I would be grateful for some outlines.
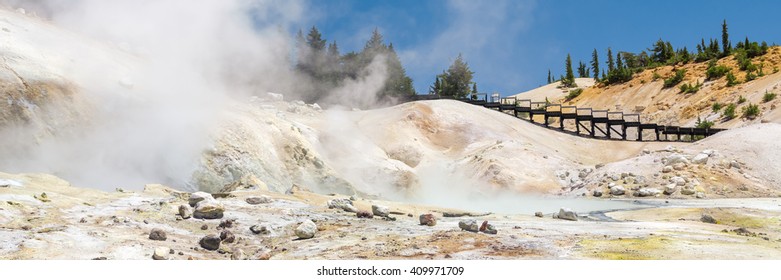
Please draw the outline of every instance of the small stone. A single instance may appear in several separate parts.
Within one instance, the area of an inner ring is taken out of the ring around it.
[[[432,214],[428,213],[430,214],[423,214],[419,216],[419,219],[420,225],[435,226],[437,223],[436,217]]]
[[[611,188],[617,185],[616,184],[615,182],[612,182],[608,183],[608,188]]]
[[[730,162],[729,166],[730,168],[741,169],[741,164],[738,162],[734,160]]]
[[[194,207],[199,203],[197,202],[214,200],[213,196],[211,194],[204,192],[196,192],[191,194],[189,199],[188,201],[190,206]]]
[[[705,194],[702,192],[696,192],[695,195],[696,198],[700,199],[705,198]]]
[[[223,230],[220,234],[220,238],[222,242],[228,243],[232,243],[235,242],[235,235],[231,232],[228,230]]]
[[[623,186],[617,185],[618,186],[611,187],[610,190],[611,195],[616,195],[614,196],[623,195],[625,194],[625,190]]]
[[[669,173],[673,171],[675,169],[672,166],[668,165],[666,166],[664,166],[662,170],[662,173]]]
[[[674,176],[676,177],[672,177],[670,180],[671,183],[674,183],[679,186],[684,186],[686,183],[686,179],[682,177],[678,176]]]
[[[575,212],[568,208],[561,208],[559,212],[557,217],[560,219],[575,221],[579,220],[578,219],[577,215]]]
[[[206,250],[215,251],[219,249],[221,241],[222,241],[219,236],[212,234],[210,234],[205,236],[199,241],[199,245]]]
[[[390,211],[388,207],[380,205],[372,205],[372,213],[377,216],[383,217],[387,217],[388,216]]]
[[[687,186],[688,187],[684,187],[681,191],[681,194],[684,195],[694,195],[695,193],[695,189]]]
[[[149,235],[149,239],[154,240],[160,241],[164,241],[167,239],[167,235],[166,232],[161,229],[159,229],[155,228],[157,229],[152,229],[152,230]]]
[[[224,207],[219,203],[215,200],[205,200],[198,202],[193,213],[193,217],[197,219],[220,219],[223,217]]]
[[[706,164],[708,160],[709,156],[710,155],[703,153],[701,153],[697,155],[692,159],[692,163],[697,164]]]
[[[369,219],[373,218],[373,214],[370,212],[361,210],[356,212],[356,216],[359,218],[365,218]]]
[[[603,194],[601,190],[597,189],[595,189],[592,194],[595,197],[601,197]]]
[[[661,191],[655,188],[640,188],[636,193],[635,192],[636,196],[642,197],[655,196],[661,193]]]
[[[459,221],[459,225],[458,223],[460,229],[472,232],[477,232],[479,231],[479,227],[477,221],[473,219],[469,219],[471,220],[463,220]]]
[[[199,228],[202,230],[208,230],[208,225],[204,224]]]
[[[179,206],[178,211],[179,215],[184,219],[188,219],[191,218],[192,214],[192,211],[190,207],[191,206],[185,205],[184,204]]]
[[[543,217],[543,213],[538,211],[539,212],[535,212],[535,216],[541,218]]]
[[[245,259],[245,255],[243,250],[238,248],[233,250],[232,251],[231,256],[231,260],[243,260]]]
[[[269,197],[264,195],[259,197],[255,196],[249,197],[244,200],[249,204],[254,205],[263,204],[267,204],[272,202],[272,199]]]
[[[152,255],[153,260],[167,260],[171,249],[170,249],[166,247],[159,247],[154,250],[153,257]]]
[[[268,226],[258,225],[254,225],[250,227],[251,232],[255,234],[266,234],[270,233],[270,232],[267,227]]]
[[[309,239],[314,237],[316,232],[317,232],[317,226],[314,222],[310,220],[307,220],[303,222],[295,229],[295,235],[301,239]]]
[[[684,163],[682,164],[687,165],[689,164],[689,160],[684,156],[679,154],[675,154],[668,156],[666,159],[666,164],[669,165],[673,165],[677,163]]]
[[[671,195],[675,193],[677,190],[677,184],[667,184],[669,185],[665,186],[663,193],[667,195]]]
[[[225,219],[227,220],[222,220],[218,226],[218,228],[222,228],[223,229],[228,228],[232,228],[234,224],[236,221],[236,219]]]
[[[702,214],[700,221],[707,223],[716,224],[717,222],[713,217],[707,214]]]
[[[676,163],[672,166],[674,170],[678,171],[682,171],[686,169],[686,164],[682,163],[678,162],[680,163]]]
[[[358,209],[354,207],[352,201],[348,199],[334,199],[328,201],[327,205],[329,209],[341,209],[344,211],[354,213],[358,212]]]

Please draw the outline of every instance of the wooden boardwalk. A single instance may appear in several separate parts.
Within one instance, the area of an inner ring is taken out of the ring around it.
[[[715,134],[727,129],[668,126],[651,123],[643,123],[639,114],[627,114],[605,110],[595,110],[591,108],[581,108],[574,106],[564,106],[560,104],[552,104],[544,102],[534,102],[528,99],[500,98],[496,93],[489,99],[487,94],[478,94],[468,98],[455,98],[451,96],[427,95],[417,95],[407,98],[405,102],[444,99],[456,100],[511,114],[520,119],[526,120],[544,127],[574,135],[600,139],[646,141],[668,141],[693,142]],[[565,121],[574,122],[575,131],[565,129]],[[648,134],[652,135],[650,139],[643,136]],[[551,121],[552,118],[559,121]]]

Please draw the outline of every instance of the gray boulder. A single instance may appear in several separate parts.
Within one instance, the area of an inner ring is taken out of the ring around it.
[[[708,160],[709,156],[710,155],[703,153],[701,153],[697,155],[692,159],[692,163],[697,164],[706,164]]]
[[[358,212],[358,208],[354,207],[352,201],[348,199],[334,199],[329,201],[328,200],[327,205],[329,209],[340,209],[344,211],[354,213]]]
[[[596,188],[593,192],[593,196],[596,197],[601,197],[603,194],[601,190],[597,189]]]
[[[154,250],[153,257],[152,255],[153,260],[167,260],[170,252],[170,249],[166,247],[159,247]]]
[[[192,211],[190,207],[191,206],[185,205],[184,204],[179,206],[178,211],[179,215],[184,219],[188,219],[192,217]]]
[[[420,225],[435,226],[437,223],[436,217],[432,214],[423,214],[419,216],[419,219]]]
[[[221,241],[222,241],[219,236],[212,234],[210,234],[205,236],[199,241],[199,245],[203,248],[207,250],[214,251],[219,249]]]
[[[252,205],[263,204],[271,203],[272,201],[273,200],[269,197],[264,195],[260,196],[254,196],[246,198],[245,200],[247,203]]]
[[[222,219],[223,215],[225,209],[220,203],[215,200],[205,200],[198,202],[193,213],[193,217],[197,219]]]
[[[575,221],[579,220],[578,219],[577,215],[575,212],[568,208],[561,208],[559,212],[557,217],[560,219]]]
[[[477,221],[473,219],[468,219],[470,220],[461,220],[458,225],[460,229],[471,232],[478,232],[479,230],[479,226]]]
[[[665,187],[663,193],[667,195],[671,195],[675,193],[677,190],[677,184],[672,183],[674,184],[669,184],[666,186]]]
[[[625,194],[625,189],[624,187],[620,185],[618,185],[611,187],[610,190],[611,195],[616,195],[616,196]]]
[[[317,227],[315,223],[311,220],[307,220],[303,222],[295,229],[295,233],[298,238],[303,239],[309,239],[314,237],[317,231]]]
[[[372,205],[372,213],[377,216],[383,217],[387,217],[389,215],[390,211],[388,207],[380,205]]]
[[[154,228],[150,233],[149,236],[149,240],[164,241],[167,239],[167,235],[166,232],[161,229]]]

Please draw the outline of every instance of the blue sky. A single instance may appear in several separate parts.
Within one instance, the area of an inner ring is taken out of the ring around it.
[[[518,93],[544,84],[548,68],[557,76],[563,73],[565,56],[570,52],[576,67],[578,60],[589,62],[592,50],[596,47],[604,64],[606,49],[636,52],[649,47],[659,38],[670,41],[675,48],[686,46],[692,51],[701,38],[721,38],[721,21],[726,18],[733,43],[748,36],[753,40],[781,43],[779,36],[781,1],[751,1],[749,5],[739,1],[681,1],[663,0],[639,2],[635,1],[586,1],[564,0],[559,1],[509,0],[474,1],[422,0],[372,1],[329,0],[308,2],[302,28],[305,32],[314,24],[330,42],[336,39],[342,53],[361,49],[375,27],[379,28],[387,43],[393,43],[417,91],[421,93],[427,92],[436,75],[446,69],[458,54],[462,53],[475,74],[474,78],[481,92],[499,92],[504,95]]]

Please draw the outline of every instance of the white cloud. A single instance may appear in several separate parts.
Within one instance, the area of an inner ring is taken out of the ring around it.
[[[503,73],[506,69],[492,67],[498,63],[506,63],[507,58],[522,47],[516,44],[518,36],[530,28],[533,20],[533,11],[536,5],[536,0],[516,1],[509,0],[489,1],[476,1],[455,0],[447,2],[445,9],[447,13],[441,17],[448,20],[446,28],[442,30],[431,40],[419,45],[404,48],[399,51],[401,58],[412,77],[419,77],[415,80],[416,88],[422,92],[433,79],[433,75],[445,69],[459,53],[463,54],[473,71],[477,72],[478,80],[496,80],[504,78],[519,78],[517,73]],[[431,77],[431,80],[419,80],[421,76]]]

